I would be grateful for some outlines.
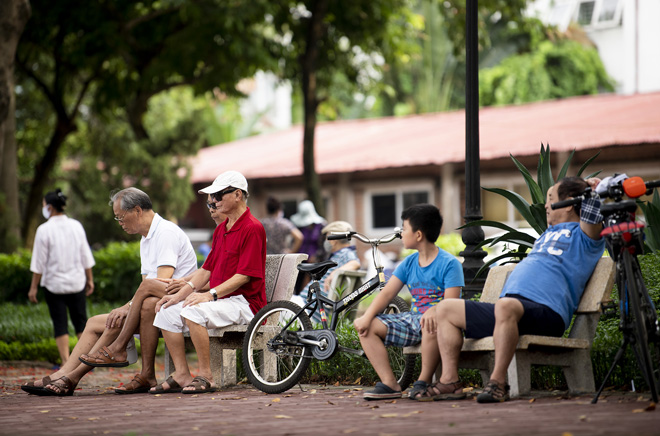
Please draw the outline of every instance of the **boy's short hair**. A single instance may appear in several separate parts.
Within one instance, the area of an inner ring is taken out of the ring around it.
[[[435,243],[440,233],[443,223],[443,219],[439,210],[437,207],[431,204],[418,204],[409,207],[403,211],[401,216],[402,220],[408,220],[414,232],[415,231],[421,231],[429,242]]]

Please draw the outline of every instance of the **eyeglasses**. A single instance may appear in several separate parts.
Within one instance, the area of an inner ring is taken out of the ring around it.
[[[125,217],[130,210],[128,210],[120,217],[115,216],[114,219],[115,220],[119,222],[123,222],[125,218]]]
[[[216,210],[217,208],[217,207],[216,203],[212,202],[207,202],[206,205],[209,210]]]
[[[215,193],[212,195],[217,201],[221,201],[224,196],[224,195],[232,193],[238,190],[240,188],[235,188],[231,187],[222,191]]]

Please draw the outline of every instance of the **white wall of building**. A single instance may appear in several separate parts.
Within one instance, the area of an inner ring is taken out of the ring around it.
[[[593,21],[589,24],[583,24],[583,28],[588,37],[594,42],[608,74],[616,81],[616,93],[627,94],[654,92],[660,90],[660,27],[658,23],[660,19],[660,1],[656,0],[536,0],[528,9],[529,14],[537,17],[546,23],[557,25],[560,30],[566,30],[570,22],[577,22],[580,6],[593,7]],[[609,7],[616,10],[614,19],[608,22],[599,21],[599,12]]]

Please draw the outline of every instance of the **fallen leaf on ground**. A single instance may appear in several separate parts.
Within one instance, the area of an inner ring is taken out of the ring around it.
[[[51,411],[49,410],[41,410],[40,413],[48,413]]]
[[[355,429],[346,429],[341,432],[345,434],[357,432],[359,430]]]
[[[271,402],[276,403],[281,401],[281,399],[279,398],[275,398],[271,400],[273,401]]]
[[[316,392],[316,389],[313,389],[309,391],[311,394],[316,394],[317,390]]]
[[[291,416],[283,415],[275,415],[274,418],[277,419],[289,419],[293,418]]]
[[[327,401],[327,403],[331,405],[335,405],[336,404],[330,401]]]
[[[579,418],[580,421],[585,421],[587,420],[587,416],[585,415],[581,415]]]
[[[529,400],[529,403],[531,403],[535,402],[535,399],[533,398]]]
[[[645,410],[648,411],[654,411],[656,408],[656,403],[652,402],[647,407]]]
[[[93,421],[98,420],[101,418],[95,417],[91,417],[86,420]]]
[[[411,416],[415,414],[419,414],[424,412],[422,411],[414,411],[410,412],[401,416],[406,417],[407,417]]]
[[[380,416],[383,418],[393,418],[399,416],[399,414],[397,413],[390,413],[386,414],[381,414]]]

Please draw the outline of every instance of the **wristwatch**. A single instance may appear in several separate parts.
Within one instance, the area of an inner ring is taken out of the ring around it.
[[[213,301],[217,301],[218,297],[217,296],[217,291],[214,288],[210,289],[210,293],[213,297]]]

